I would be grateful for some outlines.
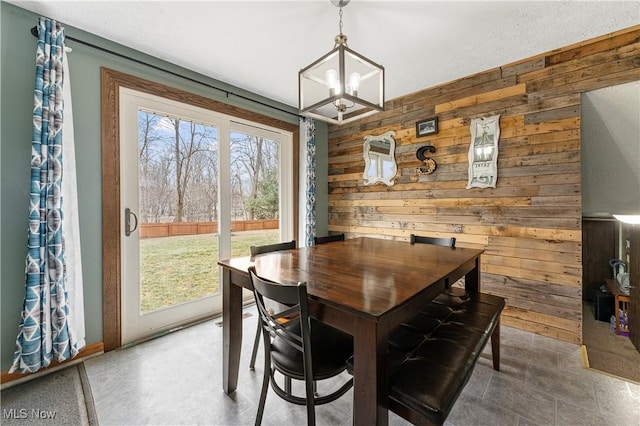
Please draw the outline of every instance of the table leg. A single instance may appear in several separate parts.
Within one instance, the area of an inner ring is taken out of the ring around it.
[[[465,275],[465,290],[468,292],[480,292],[481,272],[481,268],[480,257],[477,257],[475,261],[476,264],[474,269],[473,269]]]
[[[388,425],[388,406],[387,401],[388,395],[387,366],[387,347],[388,333],[384,333],[377,322],[358,319],[354,335],[354,396],[353,425]]]
[[[223,386],[225,394],[230,394],[236,390],[239,369],[241,345],[242,341],[242,287],[235,285],[231,283],[231,272],[227,269],[223,267],[223,377]]]

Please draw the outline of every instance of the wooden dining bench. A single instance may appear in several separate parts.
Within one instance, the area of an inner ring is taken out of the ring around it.
[[[389,409],[415,425],[442,425],[473,372],[474,367],[487,342],[491,338],[493,367],[498,372],[500,367],[500,316],[505,304],[504,298],[478,292],[467,292],[461,288],[451,287],[428,304],[421,312],[392,331],[389,340],[388,368],[389,380]],[[353,372],[353,358],[348,361],[348,371]]]
[[[504,298],[477,292],[467,293],[462,289],[452,287],[429,303],[418,315],[403,323],[391,333],[389,343],[389,409],[414,424],[443,424],[457,399],[472,374],[474,367],[488,340],[492,341],[493,368],[499,372],[500,356],[500,316],[505,304]]]

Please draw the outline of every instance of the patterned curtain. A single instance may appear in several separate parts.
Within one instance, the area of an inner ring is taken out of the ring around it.
[[[307,246],[313,246],[316,233],[316,155],[315,132],[315,123],[313,119],[305,119],[306,156],[307,154],[306,163],[307,167],[306,174],[306,229],[305,234]]]
[[[75,356],[79,351],[77,342],[69,326],[68,295],[65,286],[66,275],[65,254],[65,245],[62,228],[63,223],[62,176],[63,76],[64,28],[57,22],[41,17],[38,24],[38,42],[36,56],[36,72],[34,98],[28,241],[28,253],[26,259],[26,278],[25,295],[13,363],[10,372],[33,372],[50,365],[51,361],[62,361]]]

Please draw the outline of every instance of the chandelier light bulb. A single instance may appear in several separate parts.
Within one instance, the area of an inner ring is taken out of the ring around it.
[[[326,70],[325,76],[330,96],[340,95],[341,89],[337,71],[333,69]]]
[[[360,73],[354,72],[352,73],[351,73],[349,78],[350,84],[351,94],[355,96],[357,96],[357,92],[359,88],[361,79]]]
[[[327,70],[325,75],[326,79],[326,83],[329,89],[333,89],[334,91],[339,88],[337,87],[339,86],[338,77],[337,71],[333,69],[328,69],[330,70]]]

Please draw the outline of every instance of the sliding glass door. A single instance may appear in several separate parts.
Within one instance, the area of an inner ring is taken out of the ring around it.
[[[247,255],[249,245],[274,242],[290,238],[292,205],[287,194],[291,194],[291,145],[290,136],[267,129],[233,121],[228,117],[206,110],[127,89],[120,89],[121,135],[122,323],[123,345],[214,315],[221,311],[221,292],[217,259]]]

